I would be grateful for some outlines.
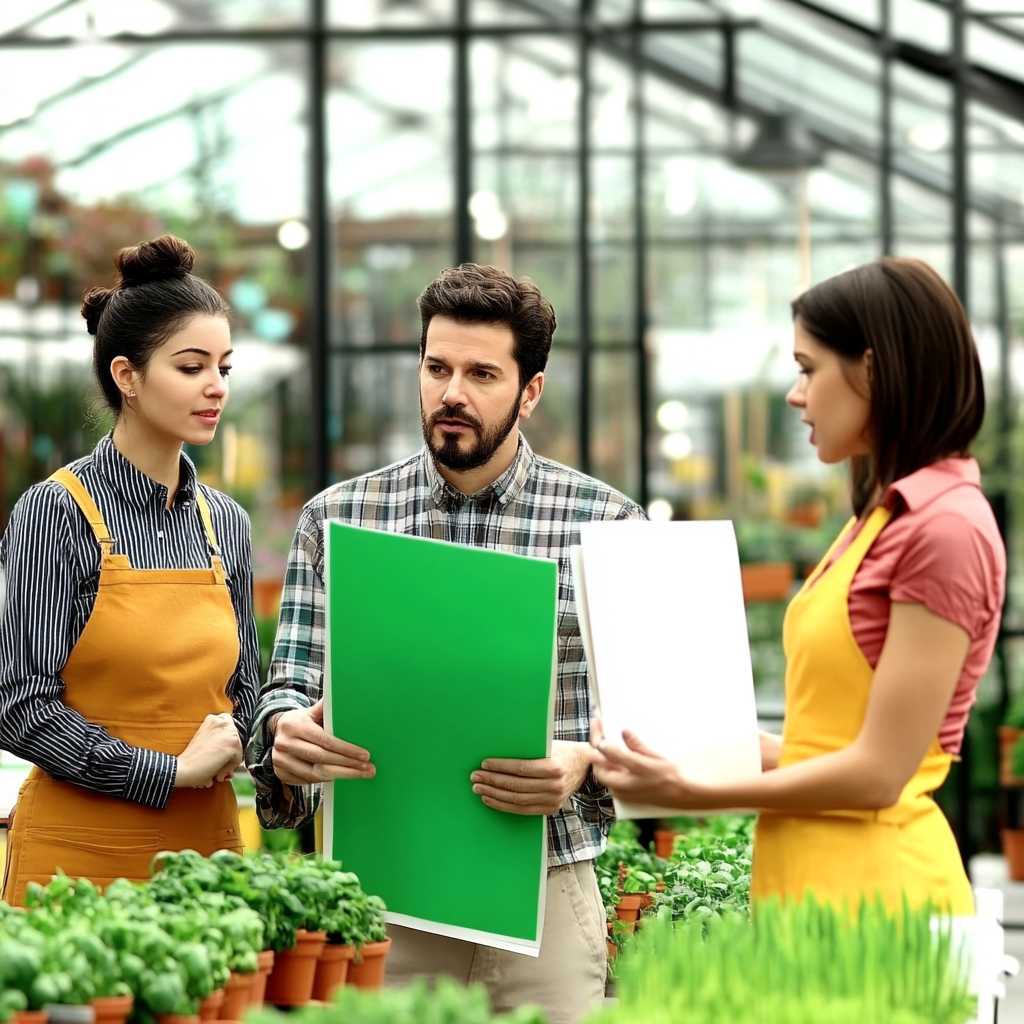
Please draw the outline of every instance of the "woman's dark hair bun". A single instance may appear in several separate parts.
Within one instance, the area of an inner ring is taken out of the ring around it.
[[[92,335],[96,334],[100,318],[115,290],[109,288],[93,287],[84,294],[81,309],[81,315],[85,318],[88,332]]]
[[[115,260],[121,279],[119,283],[121,287],[128,287],[166,279],[183,277],[192,271],[195,261],[195,252],[187,242],[170,234],[165,234],[155,239],[122,249]]]

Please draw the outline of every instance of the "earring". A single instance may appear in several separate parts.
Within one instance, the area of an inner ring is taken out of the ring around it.
[[[135,398],[136,396],[136,391],[131,389],[128,393],[128,397],[131,398]]]

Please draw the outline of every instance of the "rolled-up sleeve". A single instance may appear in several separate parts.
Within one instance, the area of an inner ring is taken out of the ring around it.
[[[70,544],[69,498],[59,484],[45,483],[32,487],[14,507],[0,551],[4,598],[0,615],[0,747],[38,765],[55,778],[101,793],[156,808],[165,807],[174,786],[177,761],[172,755],[133,746],[118,739],[64,704],[64,684],[60,674],[77,640],[73,606],[88,578],[76,563]]]
[[[272,719],[279,712],[310,707],[322,697],[325,633],[322,531],[322,516],[311,503],[302,510],[290,550],[282,594],[280,615],[268,677],[264,683],[250,723],[245,762],[256,783],[256,806],[261,823],[267,828],[294,827],[311,816],[319,803],[320,786],[295,786],[283,784],[274,773]]]

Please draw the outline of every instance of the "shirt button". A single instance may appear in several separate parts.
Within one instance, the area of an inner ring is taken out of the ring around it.
[[[157,536],[160,540],[164,538],[164,532],[162,531],[157,531]]]

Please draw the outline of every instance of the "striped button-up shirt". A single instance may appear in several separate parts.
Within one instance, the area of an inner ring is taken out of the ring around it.
[[[579,525],[589,521],[645,518],[641,507],[605,484],[534,454],[523,438],[514,462],[498,480],[470,497],[445,482],[426,448],[404,461],[350,481],[334,485],[310,500],[302,510],[288,560],[279,624],[270,671],[253,718],[245,760],[257,783],[257,809],[267,827],[296,825],[316,810],[320,787],[283,786],[273,775],[271,717],[278,712],[312,705],[321,696],[325,640],[323,523],[330,518],[365,527],[558,560],[557,646],[558,676],[554,708],[554,739],[586,742],[592,707],[571,579],[570,548],[579,543]],[[599,856],[613,814],[610,796],[589,775],[581,790],[548,822],[549,865],[569,864]]]
[[[166,805],[174,785],[177,761],[173,756],[127,744],[64,704],[61,671],[91,615],[97,593],[101,553],[93,531],[65,487],[48,480],[31,487],[16,503],[0,545],[0,747],[40,766],[54,778],[73,782],[87,789],[159,809]],[[172,508],[167,508],[167,489],[139,471],[121,455],[107,435],[90,454],[67,467],[84,483],[117,543],[114,552],[126,555],[135,569],[208,568],[211,552],[195,501],[197,485],[208,502],[225,569],[239,632],[240,658],[227,687],[240,735],[245,736],[259,688],[259,648],[252,611],[251,537],[248,515],[234,500],[196,481],[195,465],[182,454],[179,485]]]

